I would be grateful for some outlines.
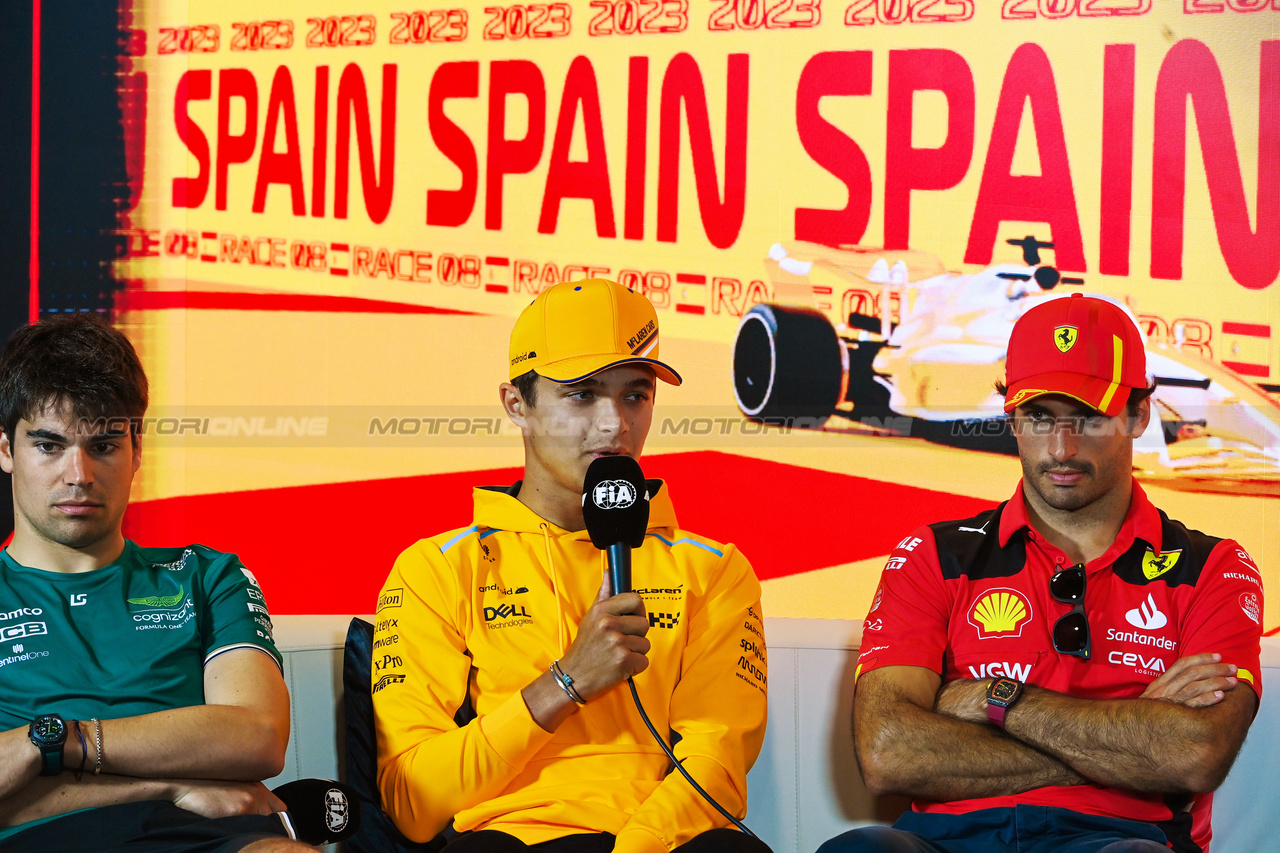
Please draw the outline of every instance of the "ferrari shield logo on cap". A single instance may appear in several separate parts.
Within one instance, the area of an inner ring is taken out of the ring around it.
[[[1078,337],[1078,331],[1077,327],[1068,325],[1061,325],[1054,328],[1054,338],[1057,348],[1064,353],[1070,351],[1076,342]]]

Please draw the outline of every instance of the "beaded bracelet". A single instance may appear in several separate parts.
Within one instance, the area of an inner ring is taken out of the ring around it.
[[[580,695],[574,686],[574,680],[564,672],[559,665],[559,660],[556,660],[551,663],[550,669],[551,673],[567,696],[578,706],[583,706],[587,703]]]
[[[96,765],[95,766],[94,775],[100,775],[103,763],[102,758],[103,754],[102,749],[102,735],[100,722],[96,717],[90,720],[94,724],[95,730]]]

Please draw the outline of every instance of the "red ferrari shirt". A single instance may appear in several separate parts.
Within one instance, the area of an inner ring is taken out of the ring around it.
[[[1261,574],[1249,556],[1235,541],[1216,539],[1186,528],[1155,508],[1135,480],[1130,508],[1111,549],[1086,565],[1085,609],[1091,633],[1091,659],[1056,653],[1050,636],[1056,620],[1073,609],[1050,596],[1049,577],[1074,563],[1030,526],[1020,484],[1010,501],[971,519],[920,527],[898,544],[887,562],[864,629],[857,675],[886,665],[922,666],[940,674],[944,681],[1005,676],[1073,696],[1100,698],[1136,697],[1180,657],[1212,651],[1239,668],[1238,678],[1260,695],[1259,659],[1263,601]],[[1013,796],[941,802],[915,801],[916,811],[954,813],[1021,804],[1055,806],[1093,814],[1158,823],[1178,822],[1202,850],[1208,847],[1210,794],[1195,801],[1095,785],[1038,788]]]

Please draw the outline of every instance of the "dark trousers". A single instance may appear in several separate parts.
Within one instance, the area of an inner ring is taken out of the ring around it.
[[[1061,808],[1020,805],[1012,807],[986,809],[960,815],[907,812],[892,827],[876,826],[851,830],[824,843],[817,853],[1169,853],[1168,841],[1161,829],[1153,824],[1084,814]]]
[[[576,834],[528,846],[514,836],[492,830],[464,833],[448,844],[442,853],[517,853],[528,850],[544,851],[548,853],[608,853],[614,848],[615,836],[608,833],[596,833]],[[764,842],[736,830],[715,829],[703,833],[675,849],[674,853],[772,853]]]
[[[20,832],[0,842],[0,849],[7,853],[235,853],[254,841],[275,837],[285,837],[285,830],[279,816],[243,815],[209,819],[166,802],[144,801],[103,807],[69,814]]]

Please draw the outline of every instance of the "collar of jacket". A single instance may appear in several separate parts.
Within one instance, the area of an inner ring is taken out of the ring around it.
[[[516,498],[522,483],[518,481],[509,487],[494,486],[488,487],[477,487],[473,489],[474,515],[473,522],[476,526],[520,533],[540,533],[542,524],[549,526],[552,535],[581,539],[589,539],[588,531],[567,531],[545,520],[531,510]],[[674,529],[678,526],[672,502],[662,480],[647,478],[646,483],[650,497],[648,530]]]

